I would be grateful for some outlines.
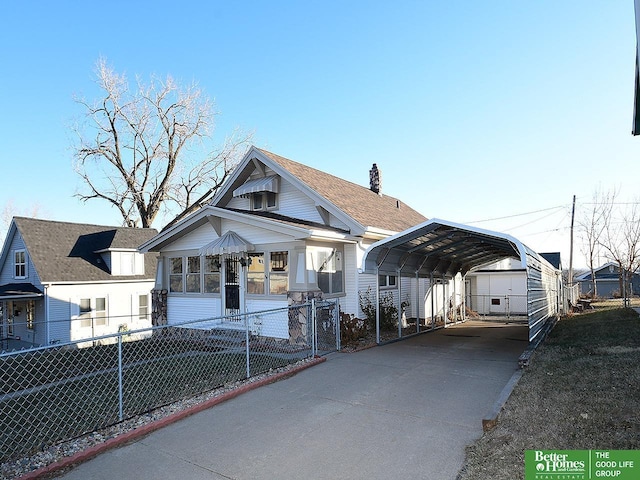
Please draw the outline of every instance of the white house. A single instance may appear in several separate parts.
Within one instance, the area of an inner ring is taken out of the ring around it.
[[[36,346],[67,342],[116,332],[121,328],[132,330],[150,326],[151,291],[155,283],[156,255],[138,253],[137,247],[155,235],[156,230],[91,225],[15,217],[10,225],[0,257],[0,338],[4,342],[0,347]]]
[[[252,147],[210,203],[167,227],[140,247],[143,252],[160,253],[156,289],[166,293],[167,323],[175,324],[198,319],[226,317],[225,324],[232,327],[240,313],[261,311],[304,302],[311,298],[338,299],[342,313],[360,316],[358,294],[379,283],[384,294],[398,295],[405,291],[409,299],[415,298],[416,279],[403,279],[403,286],[395,275],[374,275],[358,273],[364,252],[373,243],[424,221],[425,217],[398,199],[384,195],[380,189],[380,174],[375,163],[370,172],[363,172],[363,178],[369,175],[370,189],[257,148]],[[285,319],[260,325],[260,334],[285,339],[290,335]],[[425,295],[427,282],[421,280],[420,291]]]

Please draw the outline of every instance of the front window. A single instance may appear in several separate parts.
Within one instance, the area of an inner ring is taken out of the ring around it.
[[[25,250],[17,250],[14,252],[15,278],[18,279],[22,279],[26,278],[26,254]]]
[[[12,301],[8,301],[6,305],[6,315],[7,331],[7,335],[10,336],[14,335],[13,320],[14,311],[13,309],[14,305]]]
[[[344,293],[343,280],[342,252],[335,250],[330,251],[326,250],[318,252],[318,286],[323,293],[329,294]]]
[[[220,271],[221,261],[219,255],[215,255],[213,256],[206,256],[204,260],[204,293],[220,293]]]
[[[186,286],[186,291],[190,293],[200,293],[200,256],[191,256],[187,258]]]
[[[28,302],[27,300],[26,311],[26,317],[27,329],[32,330],[34,330],[35,310],[35,301],[31,300],[29,300]]]
[[[170,266],[169,271],[169,292],[183,292],[183,266],[182,257],[175,257],[169,259]]]
[[[149,316],[149,306],[148,295],[139,295],[138,307],[139,313],[138,311],[138,316],[139,320],[144,321],[148,320]]]
[[[249,261],[247,271],[247,292],[250,294],[265,294],[265,270],[264,253],[250,253],[248,256]]]
[[[269,293],[274,295],[285,294],[288,292],[288,252],[284,251],[277,252],[271,252],[270,257],[269,286]]]

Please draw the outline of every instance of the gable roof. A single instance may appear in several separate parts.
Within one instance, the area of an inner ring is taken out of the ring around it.
[[[42,283],[57,282],[81,282],[127,280],[132,281],[155,278],[156,258],[155,254],[145,254],[145,275],[115,276],[110,274],[107,267],[98,252],[110,250],[136,250],[138,246],[156,235],[157,231],[153,229],[102,226],[45,220],[15,216],[12,223],[22,237],[30,259]],[[3,251],[2,260],[6,261],[6,253]],[[8,248],[8,241],[4,246]]]
[[[266,164],[279,174],[298,186],[329,211],[341,217],[344,222],[346,217],[366,230],[371,228],[391,232],[399,232],[425,221],[426,217],[394,197],[374,193],[370,189],[262,149],[256,147],[252,147],[229,180],[214,198],[211,204],[221,207],[231,198],[233,191],[243,184],[254,170],[254,158]]]
[[[396,198],[385,195],[380,195],[365,187],[288,159],[264,150],[258,149],[265,155],[280,165],[300,180],[354,219],[363,226],[380,228],[386,230],[399,232],[423,222],[427,219],[424,216]]]
[[[620,274],[620,269],[619,265],[615,262],[608,262],[594,269],[594,273],[596,276],[596,280],[606,280],[608,279],[618,281]],[[574,281],[584,281],[592,279],[590,270],[587,270],[577,275],[574,275]],[[638,271],[633,273],[634,276],[639,275]],[[612,266],[612,271],[609,271]]]
[[[547,253],[540,253],[539,255],[546,259],[553,267],[559,270],[561,270],[561,256],[560,252],[549,252]]]

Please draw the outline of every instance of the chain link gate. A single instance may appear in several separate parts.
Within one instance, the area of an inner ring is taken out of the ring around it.
[[[311,317],[312,349],[316,355],[325,355],[332,352],[340,350],[340,325],[339,306],[337,301],[320,301],[312,300],[310,307],[312,311]]]

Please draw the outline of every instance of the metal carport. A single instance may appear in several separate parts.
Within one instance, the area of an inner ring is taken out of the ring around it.
[[[451,279],[458,274],[464,277],[468,272],[507,257],[514,257],[520,260],[527,273],[527,317],[529,329],[529,342],[534,341],[539,336],[548,320],[562,311],[562,274],[542,257],[513,237],[509,235],[437,219],[433,219],[375,243],[368,248],[363,257],[363,273],[395,275],[402,277],[429,278],[430,289],[434,284],[434,278]],[[379,342],[379,318],[377,318],[378,344]],[[379,288],[375,294],[379,300]]]

